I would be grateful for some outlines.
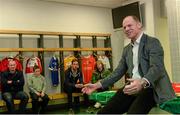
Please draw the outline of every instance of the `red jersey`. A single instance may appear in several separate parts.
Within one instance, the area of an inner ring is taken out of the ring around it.
[[[14,60],[16,63],[16,69],[20,71],[24,70],[22,68],[22,66],[19,60],[15,58],[6,58],[8,57],[4,58],[1,62],[1,67],[0,68],[1,70],[0,71],[3,72],[7,70],[8,70],[8,66],[9,60]]]
[[[95,63],[95,59],[92,55],[90,56],[86,56],[82,57],[82,67],[83,81],[85,84],[90,82],[92,77],[92,74],[94,70]]]
[[[2,66],[1,61],[0,62],[0,73],[2,69],[1,70]]]
[[[25,73],[28,74],[29,73],[33,73],[34,72],[33,69],[35,65],[39,66],[40,70],[40,72],[42,72],[42,68],[40,59],[37,57],[32,57],[34,58],[30,58],[27,60]]]

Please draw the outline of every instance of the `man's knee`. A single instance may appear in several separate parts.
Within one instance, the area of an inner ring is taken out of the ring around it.
[[[11,101],[12,99],[12,95],[9,93],[3,93],[2,97],[3,99],[3,100],[7,101],[7,100]]]
[[[43,98],[43,100],[49,101],[50,100],[47,94],[45,94]]]
[[[64,89],[65,93],[72,93],[73,92],[73,88],[71,87],[67,87]]]
[[[25,92],[21,92],[19,96],[20,101],[21,100],[28,101],[29,99],[29,97],[27,93]]]
[[[29,97],[25,92],[23,96],[22,94],[22,99],[28,100],[29,98]]]

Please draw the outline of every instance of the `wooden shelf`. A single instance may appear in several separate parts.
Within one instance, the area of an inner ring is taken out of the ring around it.
[[[0,52],[20,52],[18,51],[27,52],[34,52],[43,51],[43,48],[0,48]]]
[[[71,32],[57,32],[43,31],[34,31],[20,30],[1,30],[0,28],[0,34],[15,34],[30,35],[45,35],[56,36],[60,35],[67,36],[85,36],[89,37],[93,36],[102,37],[108,37],[112,35],[109,33],[85,33]]]
[[[18,51],[26,52],[40,52],[38,51],[44,52],[42,51],[47,52],[62,51],[112,51],[112,48],[0,48],[0,52],[20,52]]]
[[[53,51],[112,51],[112,48],[44,48],[43,51],[50,51],[48,52]]]

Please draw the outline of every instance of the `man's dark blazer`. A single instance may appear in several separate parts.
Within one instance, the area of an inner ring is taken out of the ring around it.
[[[175,97],[175,94],[173,89],[168,75],[165,69],[164,62],[164,52],[162,47],[158,39],[151,37],[145,34],[143,34],[140,42],[138,56],[139,63],[138,68],[138,70],[141,76],[147,79],[150,83],[150,87],[152,87],[154,92],[154,98],[157,104],[159,104],[166,101],[171,99]],[[123,77],[123,75],[127,74],[130,76],[132,76],[133,64],[132,47],[131,43],[124,48],[121,60],[120,60],[119,64],[112,74],[111,75],[111,76],[106,78],[101,81],[102,87],[104,88],[108,86],[113,84],[121,78]]]

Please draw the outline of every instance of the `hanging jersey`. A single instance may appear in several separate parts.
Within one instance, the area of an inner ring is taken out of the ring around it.
[[[59,66],[58,58],[57,58],[53,56],[50,61],[49,66],[50,71],[51,69],[51,78],[53,86],[57,86],[59,83],[59,76],[58,72]]]
[[[40,59],[37,57],[32,57],[34,58],[29,58],[26,63],[26,67],[25,72],[26,74],[31,73],[33,73],[33,69],[36,64],[40,69],[40,72],[42,72],[42,68]]]
[[[102,61],[102,62],[104,65],[106,69],[110,69],[111,68],[110,65],[109,58],[106,56],[98,56],[98,60]]]
[[[2,72],[2,64],[0,60],[0,72]]]
[[[19,60],[15,58],[6,58],[8,57],[4,58],[1,62],[1,70],[0,71],[3,72],[7,70],[8,70],[8,64],[10,60],[14,60],[16,64],[16,69],[20,71],[24,70],[22,68],[22,66]]]
[[[90,82],[92,77],[92,74],[94,70],[95,62],[95,58],[92,56],[87,56],[85,57],[86,56],[82,57],[82,67],[83,81],[85,84]]]
[[[1,93],[1,88],[2,90],[1,85],[1,76],[0,78],[0,101],[2,99],[1,96],[2,98]],[[0,62],[0,74],[1,72],[1,60]]]
[[[64,58],[64,71],[66,71],[71,65],[73,59],[75,59],[75,57],[73,56],[68,56]]]

